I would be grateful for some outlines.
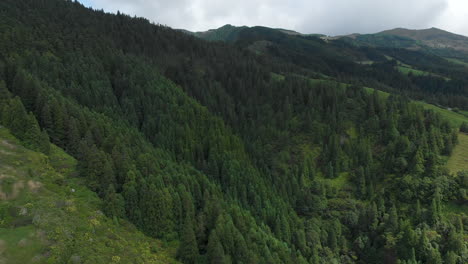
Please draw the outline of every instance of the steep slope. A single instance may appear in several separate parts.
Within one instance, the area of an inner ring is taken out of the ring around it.
[[[147,234],[172,241],[181,240],[178,258],[190,263],[199,258],[211,257],[211,250],[219,250],[219,243],[225,244],[223,256],[244,262],[273,257],[262,254],[262,245],[269,244],[268,249],[279,255],[274,258],[284,262],[291,258],[290,245],[281,242],[263,222],[276,223],[275,218],[281,214],[283,226],[295,225],[299,220],[291,206],[280,196],[276,195],[272,186],[251,163],[242,143],[222,122],[171,82],[160,75],[155,65],[148,61],[160,58],[156,56],[147,58],[123,54],[119,48],[109,48],[109,43],[120,43],[118,38],[110,42],[105,34],[97,36],[79,26],[72,29],[96,40],[90,48],[86,38],[65,43],[82,47],[74,50],[53,44],[49,52],[42,54],[33,44],[18,38],[12,42],[27,44],[32,53],[23,50],[21,58],[10,57],[3,65],[7,65],[2,75],[8,89],[21,97],[28,109],[33,111],[52,140],[78,158],[80,171],[86,176],[88,186],[104,198],[107,213],[114,217],[126,217]],[[79,4],[57,1],[49,6],[37,5],[34,19],[11,16],[23,22],[13,24],[29,32],[26,37],[39,36],[30,31],[44,32],[41,38],[46,42],[69,35],[70,27],[65,23],[56,23],[55,19],[64,14],[53,11],[53,7],[76,9],[75,16],[84,11],[87,15],[99,17],[104,24],[116,17],[84,9]],[[142,28],[149,27],[157,33],[148,36],[165,38],[169,43],[171,37],[186,37],[176,32],[144,22]],[[34,8],[35,2],[3,2],[14,15],[15,8]],[[33,19],[42,20],[49,17],[48,24],[54,31],[37,26]],[[122,16],[117,19],[130,20],[129,25],[138,26],[141,21]],[[27,57],[38,63],[46,67],[28,67]],[[2,46],[7,54],[12,51],[9,45]],[[198,231],[196,241],[192,240],[194,231]],[[8,103],[7,113],[13,112]],[[221,242],[207,243],[218,238]],[[69,78],[55,78],[66,74]],[[38,16],[42,12],[51,16]],[[206,247],[214,243],[215,248]],[[78,20],[85,24],[90,21]],[[161,56],[173,55],[169,52]],[[5,25],[12,25],[9,20]]]
[[[74,2],[67,1],[3,0],[0,5],[3,11],[0,48],[2,52],[0,78],[1,120],[26,145],[48,154],[48,138],[75,157],[84,182],[103,199],[103,212],[114,220],[127,219],[145,234],[178,246],[176,257],[184,263],[376,263],[385,259],[389,262],[437,262],[440,258],[466,261],[464,211],[447,215],[442,211],[445,204],[464,204],[467,185],[463,175],[452,176],[443,165],[443,156],[449,154],[456,141],[456,130],[439,115],[409,102],[400,92],[409,81],[378,50],[357,48],[344,42],[328,43],[317,38],[289,35],[264,27],[242,32],[243,37],[233,44],[207,42],[168,28],[152,24],[144,19],[89,10]],[[372,82],[381,88],[391,81],[397,94],[385,97],[362,90],[362,83]],[[354,62],[362,56],[382,63],[375,67]],[[337,85],[333,80],[347,79],[360,85]],[[313,76],[327,79],[318,82]]]
[[[162,246],[162,242],[145,236],[132,225],[125,221],[108,218],[101,212],[102,201],[85,186],[81,177],[77,178],[76,161],[57,147],[53,146],[48,156],[24,148],[20,142],[8,132],[6,128],[0,127],[0,263],[169,263],[177,263],[173,258],[175,250]]]

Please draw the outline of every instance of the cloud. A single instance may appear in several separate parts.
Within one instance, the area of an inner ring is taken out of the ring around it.
[[[226,24],[255,26],[259,25],[292,29],[305,33],[322,33],[330,35],[346,34],[355,32],[364,33],[372,33],[387,29],[398,27],[415,28],[425,28],[436,26],[449,30],[457,29],[461,33],[468,30],[466,26],[466,12],[456,9],[464,5],[467,11],[466,0],[319,0],[198,0],[84,0],[95,8],[103,9],[112,12],[119,10],[124,13],[145,17],[157,23],[165,24],[174,28],[182,28],[194,31],[199,31],[219,27]]]
[[[462,34],[468,36],[468,0],[448,0],[448,7],[445,12],[441,15],[435,24],[436,26],[450,31],[456,33]]]

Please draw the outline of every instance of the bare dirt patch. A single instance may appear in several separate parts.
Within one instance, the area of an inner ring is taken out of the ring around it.
[[[0,256],[2,255],[6,248],[6,243],[5,241],[0,239]]]
[[[0,154],[8,156],[11,155],[15,154],[12,152],[1,149],[0,150]]]
[[[12,150],[16,149],[16,146],[12,144],[6,140],[2,140],[1,139],[0,144]]]
[[[37,193],[42,186],[42,184],[40,182],[29,180],[27,183],[28,186],[30,191],[34,193]]]

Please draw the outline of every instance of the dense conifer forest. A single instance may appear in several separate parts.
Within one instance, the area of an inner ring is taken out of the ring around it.
[[[443,116],[412,101],[421,100],[463,111],[468,109],[468,69],[434,54],[389,47],[363,47],[344,40],[329,43],[313,36],[294,37],[268,28],[251,28],[240,32],[234,40],[211,42],[140,18],[88,9],[76,2],[61,0],[1,0],[0,8],[0,124],[5,127],[29,149],[50,155],[52,145],[60,147],[77,160],[77,175],[101,198],[103,214],[117,222],[127,220],[147,236],[158,239],[175,248],[174,257],[182,263],[437,263],[460,264],[468,262],[468,171],[450,172],[444,164],[458,142],[459,131],[467,132],[467,123],[457,127]],[[405,74],[398,69],[402,63],[432,73],[428,75]],[[70,254],[63,254],[49,263],[69,263]],[[9,221],[0,221],[0,228],[11,228]],[[356,63],[368,59],[375,61],[372,65]],[[8,214],[6,207],[0,207],[0,216]]]

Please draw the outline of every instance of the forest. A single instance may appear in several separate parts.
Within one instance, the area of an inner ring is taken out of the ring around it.
[[[85,8],[79,2],[60,0],[2,0],[0,18],[0,122],[29,149],[49,155],[52,146],[58,146],[76,159],[78,175],[100,197],[104,214],[118,223],[128,221],[147,236],[164,241],[176,248],[174,258],[183,263],[398,263],[402,264],[433,263],[463,264],[468,262],[468,171],[451,172],[444,165],[458,143],[459,132],[468,132],[467,125],[455,126],[439,114],[414,102],[420,100],[466,111],[468,106],[468,69],[443,61],[436,55],[396,48],[357,47],[344,41],[329,44],[315,37],[292,37],[265,29],[253,28],[240,32],[235,42],[210,42],[168,27],[151,23],[146,19]],[[403,62],[435,74],[422,76],[402,74],[396,67]],[[376,62],[370,66],[354,63],[355,57],[372,57]],[[70,254],[64,254],[51,263],[69,263]],[[257,41],[266,39],[273,44],[259,47]],[[0,228],[10,228],[8,221],[0,221]],[[391,93],[385,97],[378,90]],[[363,87],[379,89],[370,92]],[[452,207],[463,208],[453,212]],[[387,60],[383,54],[395,59]]]

